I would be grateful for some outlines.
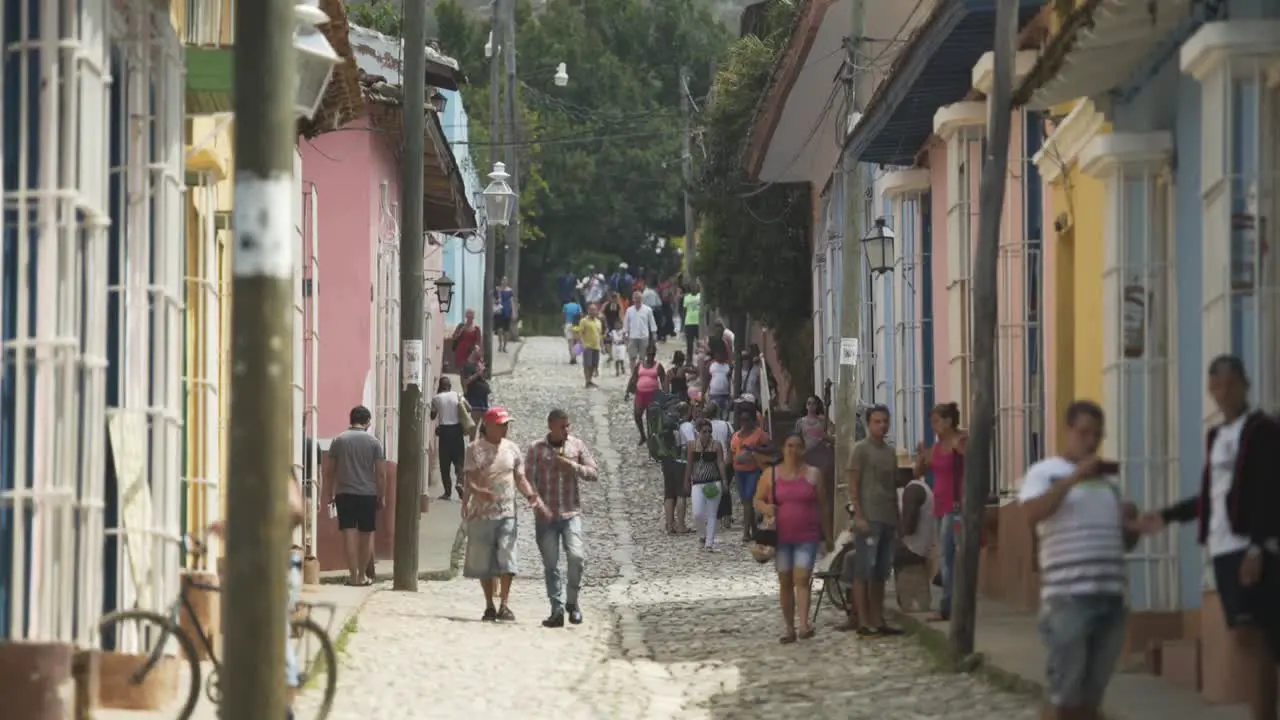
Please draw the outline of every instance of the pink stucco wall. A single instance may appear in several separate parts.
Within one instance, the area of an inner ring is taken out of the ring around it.
[[[388,183],[388,196],[398,203],[400,170],[381,133],[370,132],[367,120],[360,119],[340,131],[327,133],[301,145],[304,184],[314,183],[318,192],[319,263],[321,279],[318,284],[320,349],[318,406],[320,438],[330,438],[347,428],[349,409],[360,404],[371,404],[375,349],[373,292],[379,236],[384,228],[381,206],[382,183]],[[443,328],[434,293],[426,293],[427,311],[431,316],[431,343],[425,349],[424,392],[434,393]],[[443,257],[438,248],[428,248],[424,260],[427,278],[438,277]]]
[[[372,370],[373,340],[371,288],[373,280],[372,252],[378,242],[377,181],[386,176],[394,177],[393,166],[385,162],[378,135],[367,131],[367,121],[359,120],[346,130],[324,134],[301,146],[304,184],[315,183],[318,195],[319,262],[321,279],[316,289],[319,299],[320,388],[317,394],[320,438],[330,438],[347,428],[350,408],[366,402],[364,383]]]
[[[933,321],[932,326],[934,357],[934,384],[936,401],[942,403],[951,401],[953,390],[950,386],[947,361],[950,357],[947,304],[948,266],[949,260],[947,230],[947,152],[945,143],[934,137],[927,150],[931,182],[932,272]]]

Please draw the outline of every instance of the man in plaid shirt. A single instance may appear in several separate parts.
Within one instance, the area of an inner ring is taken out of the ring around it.
[[[536,538],[543,561],[547,592],[551,605],[551,614],[542,624],[548,628],[564,627],[567,614],[569,623],[580,624],[583,618],[578,602],[585,562],[584,540],[581,513],[580,481],[597,481],[598,475],[596,463],[584,441],[570,434],[570,418],[564,410],[556,409],[548,413],[548,435],[532,444],[527,453],[526,466],[530,483],[548,511],[536,519]],[[559,565],[562,545],[567,559],[568,570],[567,597]]]

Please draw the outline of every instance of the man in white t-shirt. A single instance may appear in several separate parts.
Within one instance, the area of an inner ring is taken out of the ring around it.
[[[1104,411],[1094,402],[1075,401],[1066,412],[1066,441],[1062,455],[1044,459],[1028,468],[1018,498],[1038,537],[1042,608],[1040,630],[1047,647],[1046,718],[1096,718],[1124,644],[1127,611],[1125,600],[1127,573],[1124,555],[1138,537],[1125,531],[1125,515],[1130,512],[1121,499],[1116,466],[1097,457],[1104,430]]]
[[[1254,676],[1250,704],[1252,718],[1280,718],[1280,690],[1275,669],[1280,655],[1280,484],[1275,481],[1280,462],[1280,423],[1262,411],[1250,409],[1248,399],[1249,381],[1242,361],[1233,354],[1216,357],[1209,366],[1208,390],[1224,420],[1209,431],[1201,492],[1159,512],[1145,515],[1139,523],[1145,532],[1157,532],[1170,523],[1197,522],[1199,542],[1208,548],[1224,618],[1236,646]]]
[[[633,367],[643,359],[648,348],[655,338],[657,331],[657,325],[653,310],[642,302],[642,293],[634,292],[632,296],[632,303],[625,312],[623,327],[627,340],[627,346],[630,363]]]

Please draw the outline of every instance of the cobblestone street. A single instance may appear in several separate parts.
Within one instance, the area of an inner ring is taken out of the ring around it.
[[[511,605],[519,621],[513,624],[480,623],[483,602],[476,583],[462,579],[422,584],[419,594],[376,592],[363,607],[356,630],[345,641],[334,720],[517,717],[554,720],[821,718],[947,718],[957,720],[1028,720],[1037,716],[1030,698],[1005,693],[966,675],[932,675],[929,659],[912,638],[862,640],[832,631],[838,613],[824,610],[815,639],[784,646],[776,641],[782,629],[773,567],[754,564],[735,531],[726,535],[722,553],[700,552],[694,535],[670,537],[661,528],[661,473],[638,443],[629,405],[623,403],[624,380],[603,369],[600,389],[584,390],[579,366],[568,366],[563,340],[535,337],[526,342],[513,375],[495,380],[495,402],[511,410],[516,420],[511,436],[524,447],[544,432],[546,411],[559,406],[571,414],[575,433],[589,441],[601,466],[601,481],[585,490],[588,561],[582,604],[587,621],[581,626],[550,630],[539,625],[548,612],[531,511],[520,504],[520,575],[513,586]],[[300,699],[303,711],[313,698]]]

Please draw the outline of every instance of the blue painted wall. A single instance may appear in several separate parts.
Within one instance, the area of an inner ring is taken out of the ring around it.
[[[483,301],[484,253],[475,254],[465,251],[461,238],[449,238],[444,247],[443,268],[454,281],[454,299],[446,318],[447,322],[453,324],[461,322],[466,308],[476,309],[478,315],[483,318]],[[443,129],[463,176],[468,197],[475,204],[478,217],[483,213],[483,203],[476,199],[485,186],[471,155],[468,140],[468,117],[461,94],[456,91],[441,90],[447,100],[445,111],[441,118]]]

